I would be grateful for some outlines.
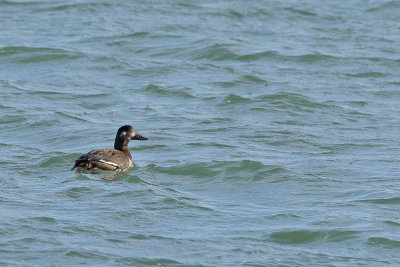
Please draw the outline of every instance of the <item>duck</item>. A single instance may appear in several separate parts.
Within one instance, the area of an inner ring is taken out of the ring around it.
[[[132,140],[147,140],[149,139],[137,133],[134,128],[130,125],[124,125],[119,128],[116,135],[114,145],[114,149],[94,149],[87,153],[82,155],[75,161],[75,166],[71,169],[79,172],[87,170],[91,170],[95,171],[99,169],[109,171],[126,171],[134,165],[130,151],[128,147],[128,143]]]

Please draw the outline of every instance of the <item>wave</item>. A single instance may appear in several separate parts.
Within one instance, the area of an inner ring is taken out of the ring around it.
[[[356,78],[379,78],[386,77],[389,75],[381,72],[362,72],[360,73],[351,73],[345,74],[346,76]]]
[[[239,61],[254,61],[264,59],[262,60],[269,59],[276,59],[282,57],[278,52],[274,51],[262,51],[264,52],[260,52],[242,55],[237,55],[235,59]]]
[[[74,160],[81,154],[66,154],[62,153],[61,155],[52,156],[41,160],[38,166],[43,169],[50,168],[61,167],[65,167],[66,170],[71,168],[74,162]]]
[[[380,12],[385,12],[387,11],[392,12],[397,15],[399,13],[395,12],[400,8],[400,3],[397,1],[389,1],[385,2],[376,7],[370,8],[365,11],[373,13]]]
[[[186,92],[185,93],[185,89],[181,90],[170,90],[166,88],[159,86],[151,84],[148,84],[143,90],[147,92],[156,94],[162,96],[170,96],[188,98],[195,98],[194,96]]]
[[[228,148],[230,149],[236,147],[231,145],[221,143],[213,142],[193,142],[191,143],[187,143],[188,146],[201,147],[211,147],[224,148]],[[135,150],[137,150],[136,148]]]
[[[34,63],[50,61],[69,60],[80,58],[83,54],[79,52],[75,52],[57,48],[45,47],[39,47],[17,46],[9,46],[0,48],[0,58],[7,58],[8,61],[20,63]]]
[[[284,10],[288,11],[294,14],[296,14],[304,16],[317,16],[317,14],[313,12],[307,10],[303,10],[289,7],[285,7],[287,8],[284,8]]]
[[[6,116],[0,116],[0,125],[3,124],[7,125],[8,127],[12,124],[15,124],[19,126],[23,123],[29,120],[24,116],[20,115],[8,115]]]
[[[387,220],[383,222],[389,225],[395,226],[397,226],[395,227],[400,226],[400,223],[398,222],[393,221],[389,220]]]
[[[68,198],[80,198],[80,197],[94,192],[94,190],[92,188],[84,186],[74,186],[76,187],[72,187],[65,190],[61,193],[60,194]]]
[[[282,58],[282,55],[275,51],[265,51],[253,53],[245,54],[241,54],[234,52],[235,49],[229,45],[219,44],[215,44],[207,47],[198,49],[190,52],[192,60],[208,60],[219,61],[232,60],[245,62],[269,59],[275,59]]]
[[[37,10],[38,12],[57,11],[64,11],[72,9],[81,10],[87,12],[95,12],[97,8],[104,8],[102,7],[108,8],[112,6],[113,5],[105,1],[103,2],[89,2],[91,3],[85,2],[78,3],[64,4],[56,4],[52,6],[48,7],[44,7]]]
[[[150,165],[154,170],[154,171],[175,176],[186,176],[200,178],[216,178],[216,177],[233,180],[250,180],[257,181],[267,179],[273,177],[274,179],[278,179],[290,174],[288,170],[281,166],[271,165],[265,165],[261,162],[249,160],[243,160],[239,161],[219,161],[199,163],[188,163],[174,166],[166,167]]]
[[[239,87],[256,84],[266,86],[268,85],[268,81],[260,77],[253,75],[243,75],[237,79],[230,81],[220,81],[210,83],[213,85],[217,85],[218,87],[227,88],[232,88]]]
[[[394,240],[389,238],[383,237],[371,237],[369,238],[368,239],[368,245],[376,247],[380,247],[390,249],[396,249],[400,248],[400,241],[398,240]]]
[[[0,0],[0,4],[2,5],[19,6],[36,5],[44,4],[48,2],[42,1],[14,1],[4,0]]]
[[[268,237],[269,241],[279,244],[303,244],[319,242],[341,242],[350,239],[358,238],[357,237],[359,233],[358,231],[330,230],[319,230],[315,231],[309,230],[297,230],[293,231],[280,231],[271,233]]]
[[[137,146],[133,149],[136,151],[150,150],[157,149],[168,149],[169,147],[169,146],[161,144],[156,144],[154,145],[145,145]]]
[[[245,62],[251,62],[261,60],[274,60],[288,62],[286,61],[305,63],[312,63],[316,62],[333,60],[339,58],[336,56],[330,55],[318,53],[319,52],[297,55],[286,55],[282,54],[277,51],[269,50],[252,53],[248,53],[242,54],[236,51],[241,50],[230,44],[214,44],[199,49],[195,49],[190,51],[189,58],[193,60],[201,60],[224,61],[231,60]]]
[[[243,96],[235,94],[229,94],[222,99],[220,106],[241,105],[250,105],[253,111],[260,111],[264,112],[268,107],[268,109],[275,108],[282,110],[290,111],[309,112],[315,112],[316,109],[325,110],[336,109],[336,106],[331,104],[323,103],[313,100],[313,99],[300,94],[284,92],[280,92],[272,94],[266,94],[255,96]]]
[[[136,266],[134,265],[143,266],[182,266],[187,265],[180,262],[166,258],[156,258],[158,257],[152,258],[146,258],[132,257],[128,257],[124,256],[126,257],[119,257],[116,261],[117,263],[121,263],[125,265],[131,265]]]
[[[83,248],[79,249],[81,250],[71,250],[65,253],[65,256],[69,257],[78,258],[88,259],[95,260],[108,260],[110,256],[106,255],[102,255],[104,254],[101,252],[95,252],[92,250],[87,250]]]
[[[210,46],[193,51],[191,58],[191,59],[196,60],[200,60],[205,59],[219,61],[224,60],[233,59],[237,58],[237,54],[233,52],[228,48],[224,45],[215,44]]]
[[[115,35],[100,37],[93,37],[85,41],[93,42],[106,41],[107,46],[122,46],[127,45],[133,41],[133,40],[145,37],[149,35],[149,33],[144,31],[140,31],[142,32],[138,32],[122,35]]]
[[[362,202],[366,202],[374,204],[397,204],[395,205],[400,204],[400,197],[394,197],[390,198],[383,198],[371,199],[359,200]]]
[[[58,222],[57,221],[55,218],[46,216],[39,216],[37,217],[32,217],[26,218],[19,220],[19,222],[24,223],[32,224],[37,223],[37,222],[42,224],[43,223],[53,224]],[[33,221],[35,222],[32,222]]]
[[[234,94],[230,94],[226,96],[223,101],[223,104],[240,104],[247,103],[251,101],[251,99]]]

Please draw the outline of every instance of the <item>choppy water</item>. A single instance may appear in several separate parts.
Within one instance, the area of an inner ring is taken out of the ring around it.
[[[400,265],[400,152],[399,148],[400,112],[400,5],[398,1],[318,1],[314,0],[292,1],[185,1],[88,1],[22,1],[0,0],[0,210],[0,266],[71,266],[75,265],[116,266],[229,266]],[[136,166],[127,173],[77,174],[69,170],[78,156],[94,148],[112,147],[116,130],[123,124],[131,124],[150,141],[130,143]]]

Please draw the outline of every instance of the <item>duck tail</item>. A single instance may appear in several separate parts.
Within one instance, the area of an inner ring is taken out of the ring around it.
[[[74,167],[70,169],[72,170],[70,171],[74,170],[78,172],[84,171],[92,168],[91,164],[88,161],[84,160],[76,160],[75,163]]]

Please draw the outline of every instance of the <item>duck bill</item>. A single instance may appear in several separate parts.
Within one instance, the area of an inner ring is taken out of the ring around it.
[[[147,140],[149,139],[145,137],[140,135],[141,134],[136,134],[135,136],[130,139],[133,140]]]

